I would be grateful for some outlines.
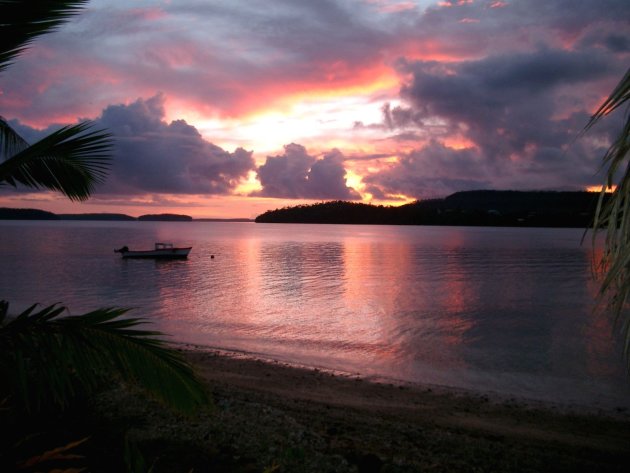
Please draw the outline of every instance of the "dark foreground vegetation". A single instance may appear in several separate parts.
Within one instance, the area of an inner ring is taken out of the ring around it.
[[[428,225],[522,226],[527,227],[568,227],[587,228],[591,223],[600,193],[582,192],[557,192],[549,191],[533,192],[484,190],[476,191],[458,192],[445,198],[420,201],[400,206],[379,206],[339,201],[289,207],[266,212],[255,219],[259,223],[310,223],[355,224]]]

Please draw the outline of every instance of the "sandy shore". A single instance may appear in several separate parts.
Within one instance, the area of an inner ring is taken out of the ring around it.
[[[131,435],[146,452],[147,445],[153,456],[154,471],[271,472],[406,472],[426,471],[449,472],[492,471],[501,472],[586,471],[591,472],[630,471],[630,413],[622,410],[606,412],[567,406],[559,406],[441,388],[369,382],[361,379],[239,356],[230,356],[218,351],[182,351],[208,385],[214,399],[214,408],[190,418],[174,416],[163,410],[125,399],[113,400],[126,406],[129,418],[137,421]]]

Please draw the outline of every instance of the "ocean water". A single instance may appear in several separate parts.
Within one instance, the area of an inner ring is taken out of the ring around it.
[[[292,363],[381,378],[448,386],[550,401],[606,407],[630,406],[630,382],[625,372],[621,347],[606,315],[593,310],[597,286],[590,275],[593,250],[589,242],[581,243],[583,230],[569,229],[312,225],[196,222],[90,222],[0,221],[0,297],[9,300],[14,312],[36,302],[43,304],[63,303],[73,315],[101,307],[132,307],[130,315],[148,318],[152,328],[166,332],[175,341],[244,352]],[[151,248],[156,240],[194,247],[187,261],[122,260],[112,249],[126,245],[133,249]]]

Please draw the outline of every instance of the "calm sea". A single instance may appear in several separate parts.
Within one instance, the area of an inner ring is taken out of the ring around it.
[[[625,374],[619,341],[612,334],[610,321],[592,311],[596,286],[591,279],[591,244],[581,244],[582,229],[544,229],[260,224],[244,223],[86,222],[4,221],[0,223],[0,298],[7,298],[15,311],[34,302],[45,304],[62,302],[73,315],[100,307],[133,307],[132,315],[149,318],[156,328],[172,335],[172,340],[257,354],[283,361],[365,375],[494,392],[538,399],[606,407],[630,405],[630,383]],[[187,261],[122,260],[112,249],[126,245],[133,249],[150,248],[156,240],[194,247]]]

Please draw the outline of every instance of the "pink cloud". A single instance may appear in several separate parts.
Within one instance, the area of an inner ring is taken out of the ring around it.
[[[404,1],[400,2],[396,2],[392,3],[386,2],[378,2],[378,11],[385,13],[399,13],[417,9],[417,6],[414,2],[410,1]]]
[[[451,8],[451,7],[469,5],[473,3],[473,0],[446,0],[438,2],[438,6],[442,7]]]

